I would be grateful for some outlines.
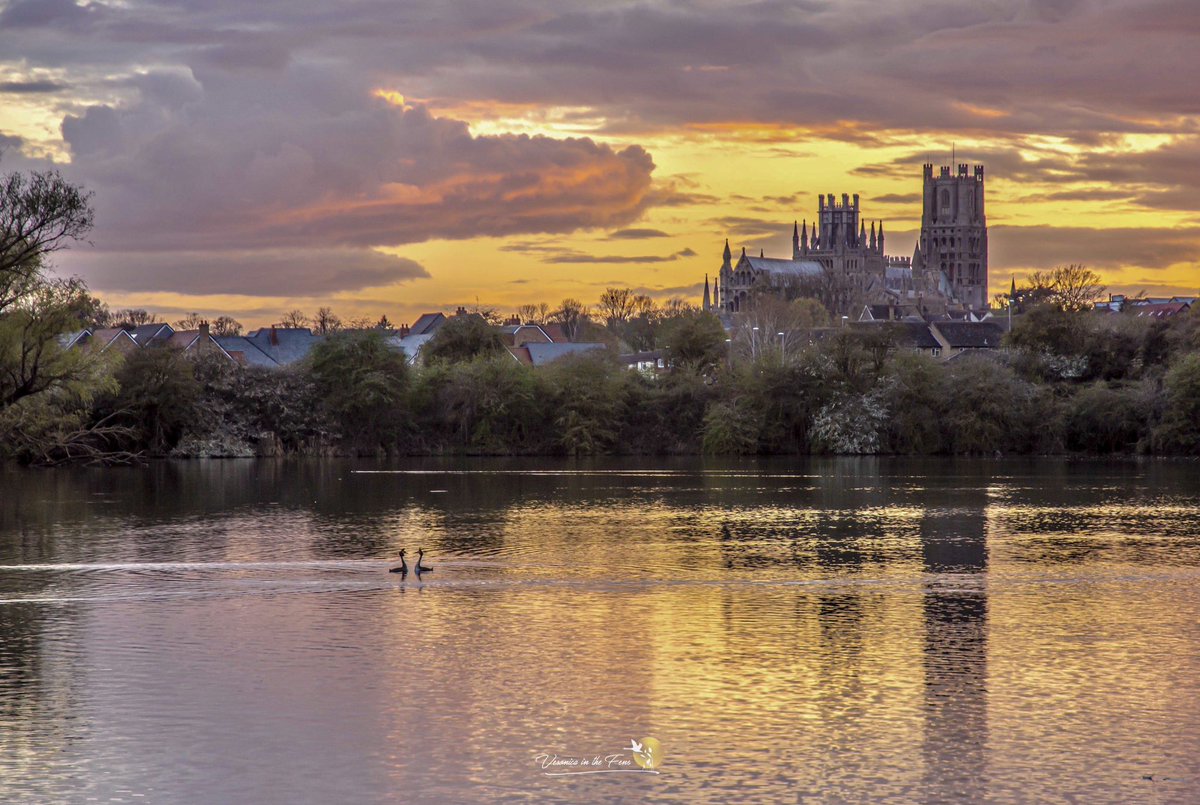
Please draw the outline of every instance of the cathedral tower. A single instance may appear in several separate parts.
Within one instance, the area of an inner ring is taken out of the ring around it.
[[[939,282],[938,271],[944,276],[954,297],[973,308],[985,308],[988,303],[988,252],[986,220],[984,202],[984,167],[976,164],[972,175],[967,164],[959,164],[953,176],[949,166],[941,166],[935,177],[933,164],[924,164],[923,211],[919,247],[926,275],[924,279],[927,288],[937,288]]]

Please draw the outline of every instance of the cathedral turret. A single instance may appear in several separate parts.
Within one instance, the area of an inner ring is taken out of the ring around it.
[[[854,245],[861,246],[865,244],[867,235],[866,234],[865,221],[860,221],[860,229],[857,243]],[[857,203],[857,195],[856,197],[856,205]]]
[[[883,221],[879,221],[879,225],[878,246],[878,250],[882,255],[885,251],[884,238],[884,226]]]
[[[711,301],[709,279],[708,275],[706,273],[702,303],[702,310],[708,313],[711,309]]]
[[[793,260],[799,259],[800,253],[800,241],[798,223],[794,221],[794,225],[792,241],[793,249]]]
[[[809,247],[808,233],[807,226],[807,221],[805,220],[802,227],[801,234],[801,246],[804,251],[807,251]]]
[[[731,253],[728,239],[727,239],[724,247],[722,268],[731,268]]]
[[[872,225],[870,232],[870,236],[869,247],[872,251],[876,251],[877,244],[875,223],[873,220]]]

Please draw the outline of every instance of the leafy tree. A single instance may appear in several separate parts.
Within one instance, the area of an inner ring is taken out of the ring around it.
[[[452,363],[469,361],[481,356],[486,357],[496,355],[504,350],[504,344],[497,330],[481,318],[474,316],[455,316],[446,321],[422,349],[422,355],[425,362],[445,362]]]
[[[192,366],[183,353],[175,349],[157,347],[137,350],[128,355],[116,373],[119,389],[107,406],[102,408],[103,414],[110,414],[139,431],[134,447],[163,455],[177,445],[196,413],[201,387],[194,376]]]
[[[662,339],[667,357],[673,366],[684,371],[709,372],[726,360],[727,353],[725,331],[719,319],[711,313],[694,312],[667,321],[663,329]]]
[[[93,224],[91,194],[65,181],[57,171],[18,173],[0,176],[0,313],[18,302],[41,275],[45,257],[86,236]]]
[[[583,354],[564,358],[543,369],[545,382],[553,392],[554,423],[559,444],[571,455],[607,453],[617,445],[622,422],[626,412],[624,402],[624,383],[629,373],[616,365],[608,354]]]
[[[1164,376],[1164,389],[1165,403],[1161,421],[1153,431],[1152,442],[1156,451],[1200,455],[1200,354],[1193,353],[1182,358]]]
[[[80,280],[39,280],[26,290],[22,298],[0,316],[0,410],[24,398],[48,392],[60,387],[71,387],[94,378],[88,355],[81,351],[64,349],[59,340],[59,335],[78,328],[80,318],[91,302]]]
[[[1145,390],[1137,386],[1113,386],[1103,383],[1095,383],[1084,387],[1070,399],[1064,413],[1064,441],[1067,448],[1075,451],[1096,453],[1134,452],[1146,429],[1150,407]]]
[[[390,347],[382,334],[373,330],[344,332],[331,336],[314,346],[307,359],[308,372],[325,409],[345,428],[352,442],[359,446],[377,447],[392,443],[405,423],[401,408],[408,385],[409,366],[403,353]]]
[[[761,425],[755,405],[744,397],[735,397],[730,400],[717,402],[710,406],[704,416],[702,445],[705,452],[716,454],[751,454],[757,451],[759,433]]]

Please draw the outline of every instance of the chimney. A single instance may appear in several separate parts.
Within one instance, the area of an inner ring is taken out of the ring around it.
[[[276,330],[276,327],[273,323],[269,336],[269,341],[271,345],[277,346],[279,343],[279,341]]]
[[[456,311],[454,315],[457,316],[466,316],[467,312],[464,306],[459,306]]]
[[[398,329],[398,334],[401,338],[405,337],[409,335],[410,329],[409,325],[405,323],[401,325]]]
[[[198,326],[199,336],[202,339],[207,339],[210,334],[210,326],[208,321],[206,320],[200,322]]]

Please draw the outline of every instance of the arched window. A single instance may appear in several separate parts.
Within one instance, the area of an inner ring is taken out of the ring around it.
[[[947,189],[942,189],[940,195],[941,201],[941,205],[943,209],[948,209],[950,205],[950,197],[949,193]]]

